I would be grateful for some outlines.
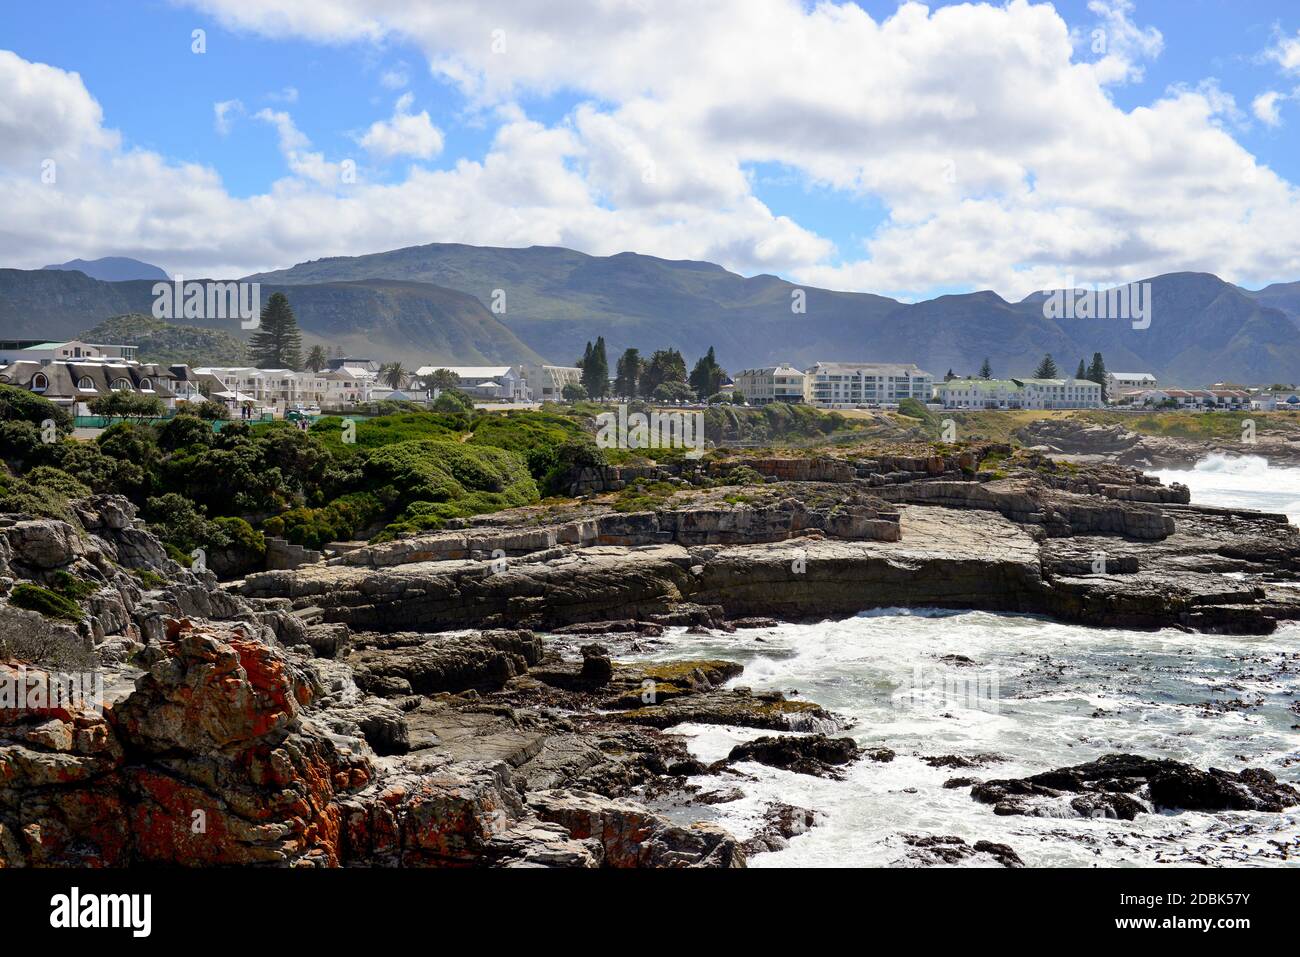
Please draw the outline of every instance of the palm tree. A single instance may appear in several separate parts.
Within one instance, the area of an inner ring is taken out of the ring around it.
[[[312,347],[307,357],[306,362],[307,368],[314,372],[318,372],[327,365],[328,360],[324,348],[318,344]]]
[[[408,377],[400,362],[391,362],[381,366],[379,373],[380,380],[388,384],[393,390],[400,390]]]

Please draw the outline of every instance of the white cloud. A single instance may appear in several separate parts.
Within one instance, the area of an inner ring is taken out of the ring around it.
[[[629,249],[674,258],[710,259],[745,272],[781,271],[806,282],[913,296],[950,287],[992,288],[1013,299],[1072,274],[1080,282],[1118,281],[1180,269],[1205,269],[1239,282],[1300,275],[1300,198],[1293,186],[1259,163],[1230,133],[1241,115],[1231,97],[1210,82],[1177,87],[1135,110],[1117,107],[1109,88],[1133,80],[1164,43],[1158,31],[1136,24],[1130,2],[1093,3],[1094,22],[1073,31],[1050,5],[1019,0],[928,9],[910,2],[879,22],[853,4],[808,6],[796,0],[659,0],[655,5],[591,1],[548,5],[490,0],[473,5],[413,5],[392,0],[190,0],[231,27],[324,42],[411,43],[423,51],[436,75],[452,80],[496,131],[487,151],[437,171],[413,167],[399,183],[340,185],[341,162],[317,153],[287,113],[262,109],[256,117],[276,127],[289,174],[264,195],[237,201],[224,193],[215,172],[120,148],[75,73],[50,77],[75,120],[39,135],[96,159],[57,205],[28,185],[29,169],[6,163],[5,116],[14,109],[44,115],[18,96],[38,64],[0,73],[0,200],[16,194],[0,255],[21,262],[53,261],[65,237],[106,246],[121,237],[120,222],[140,223],[140,250],[171,269],[244,272],[322,256],[352,254],[435,240],[507,245],[560,244],[602,254]],[[864,223],[862,247],[843,250],[759,201],[747,169],[777,163],[811,185],[885,208],[883,221]],[[404,96],[389,119],[374,123],[359,139],[376,157],[438,155],[442,132]],[[560,90],[577,94],[581,104],[555,125],[537,124],[513,104],[518,98]],[[1088,30],[1104,30],[1105,49],[1092,53]],[[38,120],[19,128],[36,143]]]
[[[1264,52],[1264,56],[1276,62],[1285,73],[1296,75],[1300,73],[1300,33],[1292,36],[1278,35],[1273,46]]]
[[[214,103],[214,127],[219,134],[226,135],[230,132],[233,124],[233,116],[244,112],[244,105],[238,98]]]
[[[380,80],[381,85],[390,90],[397,90],[406,87],[409,83],[409,74],[404,65],[400,65],[381,73]]]
[[[299,92],[297,88],[293,86],[285,86],[280,90],[275,92],[267,93],[265,98],[271,101],[292,104],[297,102],[299,98]]]
[[[399,156],[410,156],[428,160],[442,151],[443,143],[442,134],[433,124],[427,111],[414,114],[409,112],[415,96],[408,92],[396,101],[393,117],[384,121],[376,121],[358,141],[368,151],[382,158],[389,159]]]
[[[1275,127],[1281,125],[1281,119],[1278,102],[1286,98],[1277,91],[1267,91],[1256,96],[1252,102],[1252,111],[1257,118],[1268,126]]]

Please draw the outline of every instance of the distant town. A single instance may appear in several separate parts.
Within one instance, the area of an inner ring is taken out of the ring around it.
[[[100,415],[107,407],[128,408],[127,395],[136,398],[135,414],[150,410],[164,416],[194,402],[222,407],[212,417],[277,418],[345,412],[380,402],[405,402],[417,407],[431,407],[448,391],[479,406],[517,406],[596,399],[640,399],[676,405],[723,404],[762,406],[774,403],[802,404],[827,410],[894,409],[910,399],[932,410],[1057,410],[1102,408],[1272,411],[1279,408],[1300,409],[1300,390],[1290,384],[1257,385],[1222,382],[1205,389],[1162,383],[1153,372],[1106,372],[1099,356],[1073,376],[1060,376],[1050,355],[1031,376],[994,377],[986,362],[979,375],[948,374],[939,378],[911,363],[818,361],[804,370],[787,363],[726,373],[709,353],[687,377],[683,359],[674,349],[657,352],[647,362],[631,349],[619,359],[617,375],[608,375],[603,342],[590,346],[584,359],[574,366],[535,364],[472,366],[427,364],[411,370],[365,357],[327,356],[318,346],[304,368],[272,365],[210,366],[164,365],[139,359],[137,345],[66,341],[0,340],[0,382],[30,390],[81,417]]]

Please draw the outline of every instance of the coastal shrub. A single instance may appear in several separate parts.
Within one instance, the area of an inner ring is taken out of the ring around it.
[[[479,416],[474,423],[472,436],[468,440],[469,444],[502,448],[519,454],[525,461],[529,471],[535,480],[544,482],[560,463],[560,450],[569,443],[583,443],[594,446],[582,428],[573,418],[544,412],[521,411]]]
[[[17,607],[37,612],[48,618],[77,622],[83,617],[83,612],[76,602],[54,591],[29,583],[24,582],[15,585],[10,593],[10,603]]]
[[[368,489],[400,511],[396,520],[384,531],[388,534],[440,527],[448,518],[475,515],[534,503],[539,500],[538,488],[519,454],[502,449],[438,440],[417,440],[366,451],[361,470]]]
[[[475,409],[473,401],[469,396],[457,389],[446,389],[433,402],[431,407],[433,411],[443,413],[458,413],[472,414]]]
[[[52,590],[75,602],[79,601],[98,591],[101,585],[97,582],[81,578],[65,570],[61,569],[54,572],[50,577],[50,586]]]
[[[565,442],[555,450],[553,464],[543,479],[543,488],[547,495],[557,495],[564,494],[567,488],[566,483],[571,475],[579,468],[598,468],[607,464],[607,457],[604,450],[595,445],[590,439],[584,436]]]
[[[66,500],[83,498],[91,494],[91,490],[84,484],[68,473],[58,468],[50,466],[37,466],[28,472],[25,477],[28,482],[60,497]]]
[[[42,467],[48,469],[37,476],[45,481],[41,484],[22,477],[0,474],[0,511],[30,514],[35,517],[55,518],[77,525],[77,520],[69,505],[69,500],[83,497],[90,494],[90,490],[62,471],[51,467]]]
[[[37,394],[16,386],[0,384],[0,421],[26,422],[39,427],[47,420],[52,419],[58,431],[63,435],[72,430],[72,418],[70,412]]]
[[[344,417],[334,416],[322,417],[312,425],[309,434],[336,455],[349,456],[359,450],[424,438],[455,439],[469,430],[469,419],[465,414],[409,412],[355,421],[354,443],[346,444],[342,442]]]
[[[213,444],[215,434],[210,423],[193,414],[178,414],[158,428],[157,444],[160,448],[168,452],[193,446],[209,447]]]
[[[188,553],[199,547],[207,549],[214,546],[211,524],[204,515],[202,507],[178,493],[167,493],[161,496],[148,498],[143,512],[149,528],[165,545],[170,545],[187,556],[184,564],[188,564]]]
[[[293,508],[262,523],[264,531],[276,537],[283,537],[292,543],[317,550],[329,542],[351,539],[375,521],[385,510],[381,499],[373,493],[359,492],[341,496],[322,508]]]

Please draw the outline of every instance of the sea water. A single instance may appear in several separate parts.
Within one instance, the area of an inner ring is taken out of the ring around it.
[[[838,780],[806,776],[747,762],[736,765],[743,778],[694,779],[708,789],[738,786],[744,797],[708,808],[718,822],[743,839],[758,830],[767,806],[777,801],[819,811],[818,824],[780,851],[753,856],[754,867],[921,864],[905,835],[939,835],[1009,844],[1029,866],[1300,864],[1300,807],[1284,813],[1170,812],[1141,814],[1133,821],[1071,817],[1000,816],[971,798],[969,786],[944,788],[949,778],[1011,778],[1090,761],[1109,753],[1128,752],[1232,771],[1259,766],[1300,787],[1300,624],[1288,624],[1269,636],[1231,636],[1089,628],[1027,616],[958,611],[883,609],[844,620],[739,631],[731,635],[693,635],[677,629],[642,658],[716,657],[740,661],[746,670],[734,683],[820,703],[853,723],[846,732],[867,748],[888,747],[897,754],[891,762],[858,761]],[[1187,471],[1158,473],[1191,486],[1193,502],[1300,513],[1300,469],[1269,469],[1266,463],[1215,458]],[[705,725],[675,727],[702,761],[722,759],[736,743],[769,732]],[[924,758],[983,756],[975,768],[933,767]],[[988,856],[974,856],[964,864],[990,864]]]

